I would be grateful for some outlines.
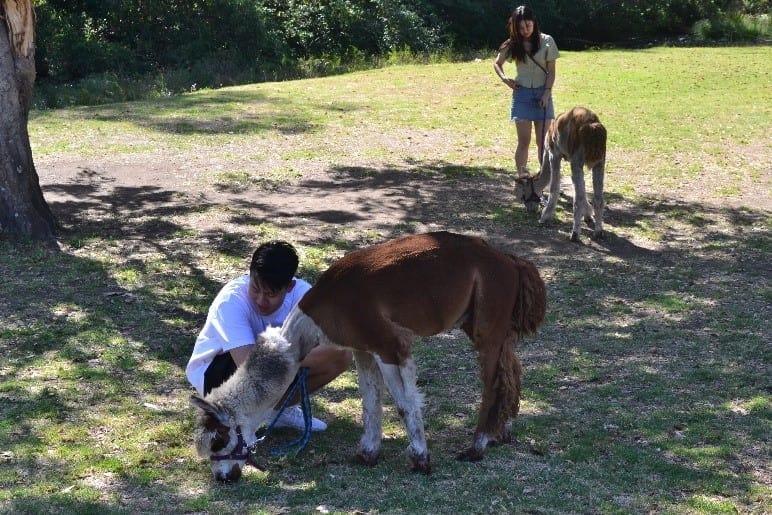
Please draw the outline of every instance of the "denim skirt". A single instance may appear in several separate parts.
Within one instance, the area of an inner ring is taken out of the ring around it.
[[[545,87],[533,88],[520,87],[513,91],[511,109],[511,120],[513,122],[526,120],[531,121],[541,121],[546,119],[550,120],[555,118],[553,102],[551,96],[545,112],[544,108],[540,107],[539,102],[544,92]]]

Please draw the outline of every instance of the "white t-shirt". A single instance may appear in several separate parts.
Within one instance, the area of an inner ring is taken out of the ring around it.
[[[216,356],[235,348],[254,344],[258,336],[269,326],[280,327],[293,308],[312,286],[302,279],[295,278],[295,286],[287,294],[280,308],[270,315],[264,316],[259,313],[248,295],[250,276],[246,274],[230,281],[220,290],[209,309],[205,324],[196,341],[186,369],[186,374],[191,384],[203,395],[204,391],[204,375],[208,367]]]

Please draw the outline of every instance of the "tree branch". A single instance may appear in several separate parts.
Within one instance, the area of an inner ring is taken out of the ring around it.
[[[4,14],[9,30],[14,49],[19,56],[27,58],[31,55],[34,50],[34,39],[35,16],[31,0],[2,0]]]

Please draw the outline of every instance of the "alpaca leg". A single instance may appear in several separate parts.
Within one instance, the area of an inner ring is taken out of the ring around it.
[[[557,206],[560,190],[560,175],[561,157],[556,150],[550,149],[545,151],[548,157],[550,172],[550,179],[549,198],[540,218],[539,223],[544,223],[551,219]]]
[[[584,177],[583,167],[582,163],[571,162],[572,174],[572,181],[574,186],[573,217],[574,219],[572,231],[570,240],[578,242],[581,229],[581,222],[586,209],[587,204],[586,191]]]
[[[471,446],[456,457],[462,461],[482,461],[485,448],[489,445],[511,441],[511,419],[515,417],[519,411],[519,401],[520,397],[522,368],[516,355],[513,350],[515,344],[506,340],[503,345],[508,346],[498,351],[480,351],[479,359],[483,388],[481,405],[478,415],[478,420]],[[477,346],[481,349],[486,347],[494,348],[498,347],[486,344]]]
[[[359,461],[367,465],[375,465],[378,459],[382,437],[382,406],[381,393],[383,382],[380,370],[372,354],[364,351],[354,351],[359,386],[362,397],[363,409],[362,413],[364,432],[359,444],[356,456]]]
[[[415,364],[412,358],[408,358],[401,366],[386,364],[376,357],[379,366],[390,393],[393,398],[399,413],[405,425],[410,443],[406,451],[409,463],[410,470],[427,474],[431,472],[430,459],[426,442],[421,411],[423,400],[416,384],[417,376]]]
[[[595,219],[595,223],[593,235],[593,239],[603,239],[603,213],[605,206],[603,195],[605,167],[605,162],[603,161],[592,168],[593,184],[593,202]]]

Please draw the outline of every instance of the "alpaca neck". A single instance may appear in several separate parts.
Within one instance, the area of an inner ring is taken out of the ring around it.
[[[320,327],[307,315],[296,305],[281,327],[281,334],[289,343],[292,355],[298,356],[298,361],[302,361],[308,353],[325,339]]]
[[[550,176],[551,174],[549,166],[549,161],[545,159],[541,166],[539,173],[533,177],[533,181],[534,189],[540,192],[547,188],[550,182]]]

